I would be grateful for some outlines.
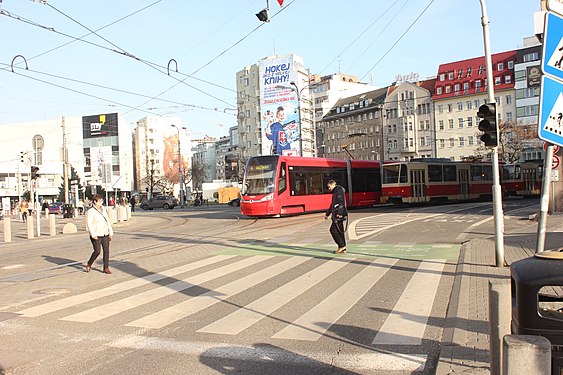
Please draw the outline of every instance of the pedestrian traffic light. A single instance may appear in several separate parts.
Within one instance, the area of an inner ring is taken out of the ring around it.
[[[262,22],[268,22],[270,21],[269,16],[269,12],[268,8],[266,8],[256,14],[257,18]]]
[[[489,103],[480,106],[478,111],[477,116],[483,119],[479,122],[478,129],[485,133],[480,137],[481,141],[485,143],[485,146],[490,147],[494,147],[498,146],[498,133],[496,111],[496,103]]]
[[[31,179],[37,179],[39,175],[37,173],[39,169],[37,166],[31,166]]]

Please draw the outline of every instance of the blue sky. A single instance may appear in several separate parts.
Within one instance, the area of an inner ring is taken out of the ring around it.
[[[300,55],[311,72],[325,75],[338,72],[354,75],[379,87],[389,85],[397,74],[419,73],[422,79],[435,75],[440,64],[484,55],[480,0],[285,0],[283,9],[275,0],[270,0],[270,15],[276,14],[269,23],[263,24],[254,15],[265,7],[266,0],[228,0],[205,1],[183,0],[101,0],[94,1],[48,0],[46,4],[29,0],[0,0],[0,33],[2,42],[0,52],[0,124],[115,112],[123,114],[130,125],[146,115],[163,115],[178,116],[195,137],[204,134],[214,136],[225,135],[228,127],[236,125],[235,112],[227,108],[236,108],[236,72],[268,55],[294,53]],[[524,37],[533,35],[533,13],[540,10],[540,0],[487,0],[487,9],[490,20],[491,48],[493,54],[522,47]],[[178,63],[178,74],[172,62],[169,76],[166,69],[172,58]],[[22,58],[17,55],[25,56],[28,67],[26,71]]]

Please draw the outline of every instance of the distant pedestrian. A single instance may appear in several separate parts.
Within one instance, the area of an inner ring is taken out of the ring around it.
[[[136,201],[135,196],[132,195],[130,199],[131,208],[131,212],[135,212],[135,207]]]
[[[90,272],[94,262],[100,254],[101,249],[103,249],[103,273],[110,274],[112,273],[109,268],[109,252],[110,244],[113,234],[113,230],[106,210],[103,206],[103,200],[102,196],[98,194],[93,197],[93,207],[87,211],[87,229],[89,233],[91,242],[93,247],[93,251],[89,260],[85,268],[86,272]]]
[[[29,205],[27,201],[27,200],[24,199],[21,203],[20,206],[20,211],[22,218],[23,223],[27,222],[27,218],[29,213]]]
[[[330,206],[327,210],[325,216],[325,221],[330,215],[332,222],[330,232],[335,242],[339,246],[335,253],[346,253],[346,241],[345,236],[344,223],[347,219],[348,212],[347,214],[345,195],[345,189],[339,185],[334,180],[330,180],[327,184],[329,191],[332,192],[332,201]]]
[[[79,215],[83,215],[84,213],[84,202],[81,198],[77,203],[77,207]]]

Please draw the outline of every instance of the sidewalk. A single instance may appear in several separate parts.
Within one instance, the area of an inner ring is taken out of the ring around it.
[[[504,257],[508,267],[495,267],[495,245],[494,238],[472,240],[462,246],[459,263],[457,267],[446,323],[443,336],[440,357],[436,374],[443,375],[462,372],[473,368],[472,374],[489,374],[489,355],[488,286],[489,280],[498,279],[510,279],[510,265],[514,262],[534,255],[536,247],[537,237],[536,233],[525,233],[504,236]],[[546,235],[545,250],[556,249],[563,246],[563,231],[554,228],[562,228],[563,216],[549,216],[548,221],[548,230]]]

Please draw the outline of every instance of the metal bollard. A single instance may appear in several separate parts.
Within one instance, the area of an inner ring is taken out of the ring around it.
[[[55,215],[49,215],[49,232],[50,236],[56,236],[56,220]]]
[[[507,335],[504,337],[503,350],[503,375],[510,375],[551,374],[551,344],[549,340],[543,336],[525,335]]]
[[[511,288],[510,279],[500,280],[489,281],[489,317],[490,369],[491,375],[502,375],[502,338],[506,335],[510,334],[511,314]]]
[[[27,238],[29,239],[33,239],[34,237],[34,233],[33,218],[29,216],[28,215],[27,222]]]
[[[11,229],[11,218],[9,217],[5,217],[3,226],[4,228],[4,242],[12,242]]]

